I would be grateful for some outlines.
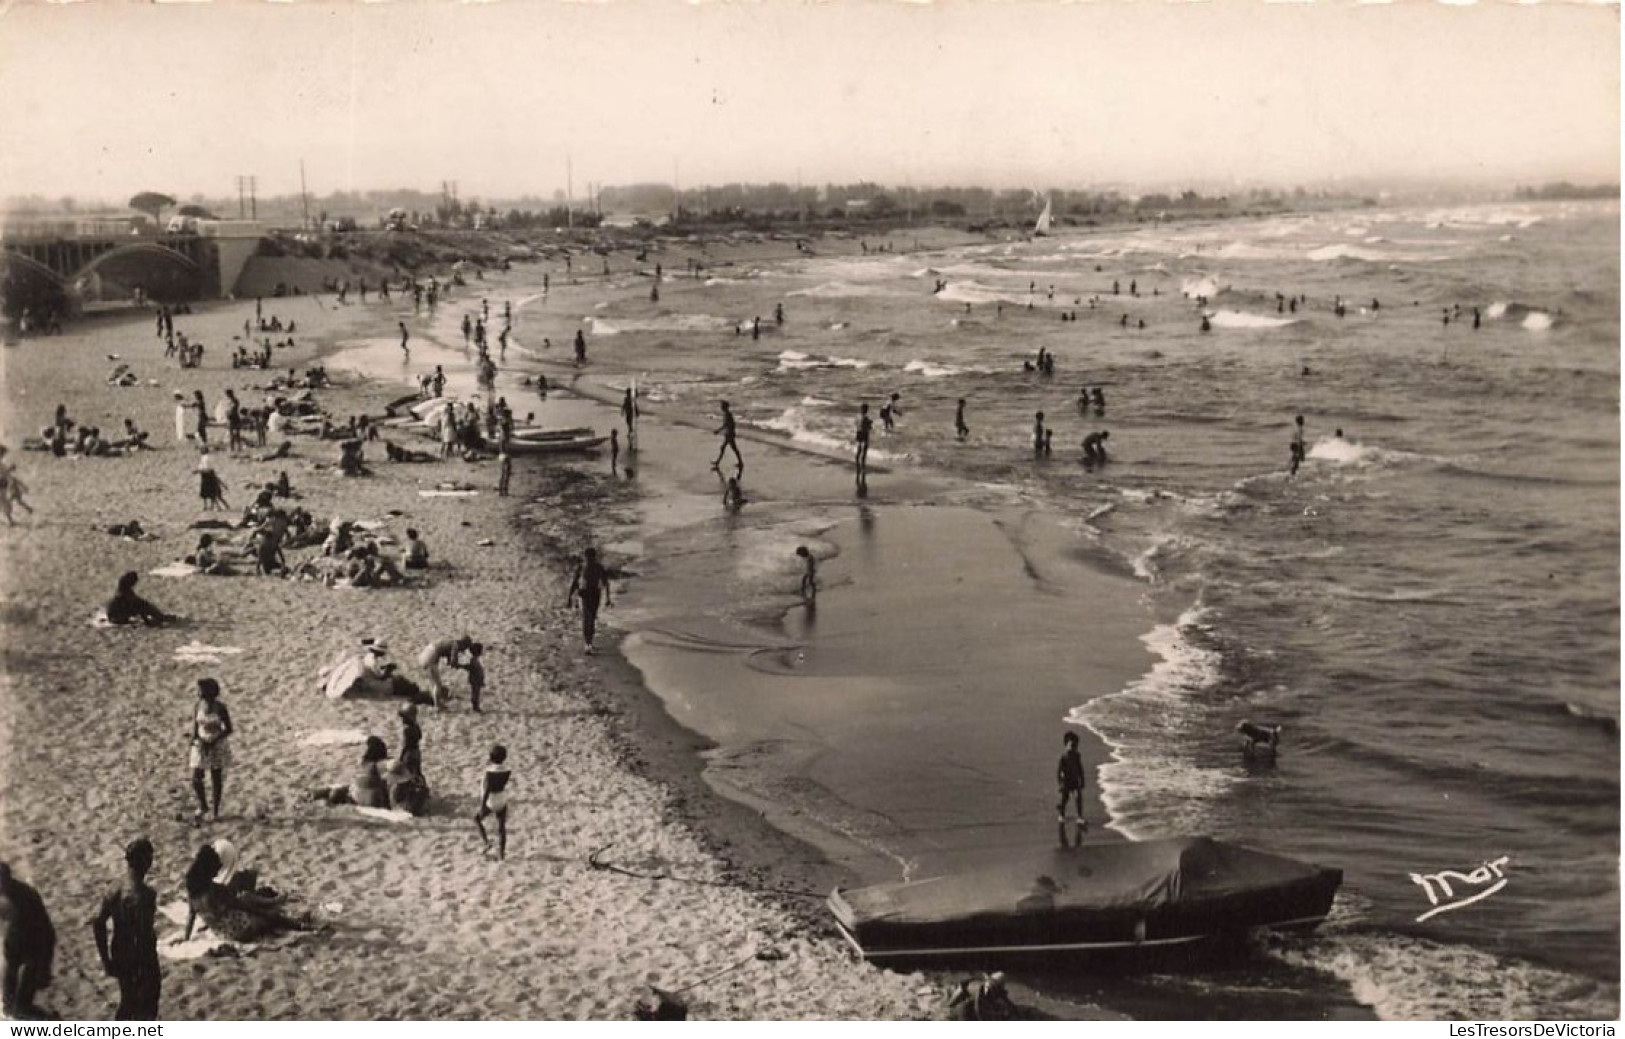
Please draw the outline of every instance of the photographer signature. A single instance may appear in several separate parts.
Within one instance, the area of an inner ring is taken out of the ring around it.
[[[1504,888],[1508,882],[1502,868],[1511,861],[1507,855],[1492,861],[1487,860],[1479,867],[1468,873],[1446,870],[1426,875],[1415,873],[1410,874],[1411,880],[1423,888],[1433,908],[1416,917],[1416,922],[1423,922],[1438,914],[1461,908],[1489,897]],[[1453,883],[1465,887],[1461,896],[1457,896]]]

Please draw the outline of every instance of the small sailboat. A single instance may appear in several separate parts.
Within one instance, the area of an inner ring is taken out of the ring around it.
[[[1052,206],[1051,201],[1047,196],[1045,206],[1036,223],[1033,232],[1034,236],[1045,236],[1051,233],[1052,217]]]

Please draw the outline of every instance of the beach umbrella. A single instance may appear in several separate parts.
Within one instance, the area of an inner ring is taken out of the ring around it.
[[[328,698],[333,699],[347,698],[354,692],[366,673],[363,655],[349,655],[326,671],[324,690]]]

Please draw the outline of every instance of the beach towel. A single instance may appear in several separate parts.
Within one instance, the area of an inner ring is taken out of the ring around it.
[[[108,619],[104,608],[98,608],[93,614],[89,623],[92,628],[111,628],[116,626]]]
[[[411,822],[415,817],[409,812],[403,810],[375,808],[362,806],[351,806],[355,812],[368,818],[384,822],[397,824]]]
[[[300,746],[315,747],[364,745],[368,735],[365,731],[350,729],[324,729],[308,733],[301,737],[299,741]]]
[[[159,956],[169,961],[184,962],[211,956],[230,955],[247,955],[262,949],[273,949],[286,947],[304,938],[309,932],[292,931],[274,933],[261,942],[236,942],[215,935],[200,917],[195,923],[191,940],[184,940],[184,930],[190,907],[185,899],[180,899],[160,907],[160,913],[179,929],[158,941]]]
[[[472,490],[419,490],[419,496],[428,498],[435,497],[465,498],[477,496],[479,492]]]
[[[223,656],[244,653],[242,648],[223,646],[212,646],[201,643],[194,639],[191,643],[177,648],[173,657],[177,662],[215,664],[220,663]]]
[[[151,575],[155,576],[177,578],[189,576],[198,572],[197,568],[184,562],[176,562],[148,571]]]

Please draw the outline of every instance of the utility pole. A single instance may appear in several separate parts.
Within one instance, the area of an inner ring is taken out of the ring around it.
[[[305,164],[303,159],[300,160],[301,183],[301,196],[303,216],[303,227],[306,231],[310,229],[310,223],[308,201],[308,194],[306,186],[305,169]]]
[[[566,161],[567,189],[567,229],[573,229],[573,172],[571,158],[567,154]]]
[[[236,178],[239,195],[239,219],[247,218],[249,211],[257,220],[257,202],[254,197],[258,177],[251,175],[240,175]],[[246,204],[249,208],[245,210],[245,192],[246,194]]]

